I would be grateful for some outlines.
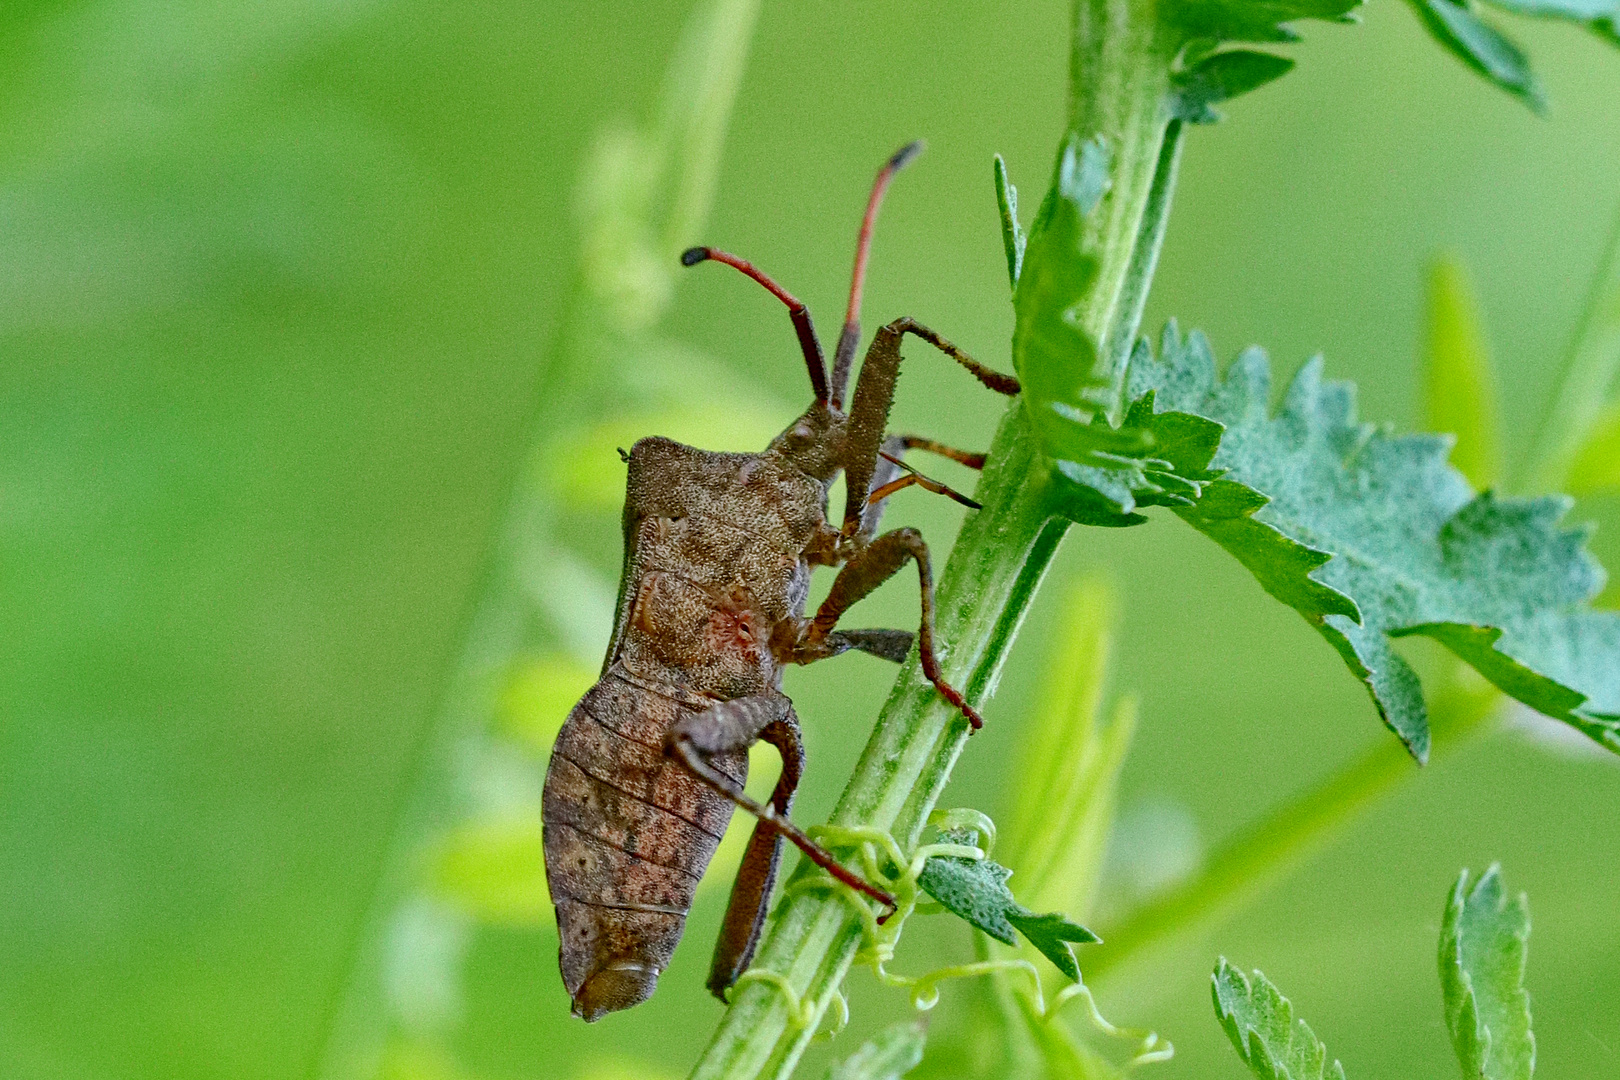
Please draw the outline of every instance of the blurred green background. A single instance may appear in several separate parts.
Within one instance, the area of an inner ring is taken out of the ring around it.
[[[299,1078],[329,1075],[338,1003],[367,957],[367,917],[398,821],[437,744],[428,737],[467,634],[473,598],[536,423],[569,425],[536,400],[574,401],[540,373],[568,299],[579,243],[579,181],[601,130],[648,117],[688,2],[415,3],[402,0],[32,0],[0,10],[0,1070],[11,1078]],[[1513,448],[1531,436],[1620,194],[1620,57],[1573,29],[1519,27],[1550,88],[1552,115],[1539,120],[1432,46],[1403,5],[1374,0],[1361,27],[1308,26],[1298,71],[1192,135],[1147,326],[1173,315],[1210,333],[1223,357],[1258,341],[1288,370],[1321,349],[1333,374],[1359,382],[1364,416],[1413,425],[1424,263],[1443,248],[1469,263],[1487,314]],[[1208,1005],[1207,975],[1218,952],[1273,977],[1355,1077],[1450,1074],[1433,957],[1443,897],[1459,868],[1500,860],[1536,917],[1530,968],[1542,1077],[1620,1076],[1620,767],[1504,729],[1423,772],[1275,893],[1228,924],[1097,985],[1110,1017],[1163,1031],[1180,1050],[1154,1077],[1240,1076]],[[925,135],[930,152],[895,185],[876,242],[867,321],[910,313],[1005,370],[1011,317],[988,162],[1002,152],[1032,212],[1061,130],[1068,6],[831,1],[763,5],[703,238],[754,259],[836,323],[861,203],[875,166],[901,141]],[[1221,552],[1171,519],[1138,530],[1073,530],[1055,576],[1101,571],[1118,586],[1123,614],[1114,685],[1141,694],[1143,723],[1124,778],[1122,827],[1143,873],[1195,863],[1198,851],[1388,735],[1332,650]],[[389,1060],[396,1076],[497,1078],[682,1075],[720,1014],[700,986],[725,890],[709,888],[654,1002],[589,1028],[569,1017],[539,896],[507,898],[510,918],[426,919],[413,953],[427,975],[384,975],[434,1039]],[[643,377],[721,388],[719,430],[747,443],[808,399],[782,310],[732,274],[681,276],[658,350],[625,353]],[[811,822],[828,812],[892,676],[880,662],[854,657],[789,674],[812,762],[796,815]],[[1005,770],[1037,686],[1059,590],[1047,591],[946,800],[1004,813]],[[893,426],[983,446],[1000,410],[958,372],[924,359],[904,379]],[[558,509],[573,554],[535,569],[553,609],[595,615],[617,572],[612,508]],[[481,764],[486,805],[528,806],[543,759],[515,751]],[[536,631],[538,696],[556,664],[590,664],[608,624]],[[968,951],[965,931],[917,925],[894,966],[913,973]],[[945,550],[961,511],[916,493],[890,510]],[[904,1012],[903,995],[853,976],[854,1034]],[[1603,561],[1620,566],[1620,500],[1581,503]],[[911,623],[910,585],[874,597],[863,623]]]

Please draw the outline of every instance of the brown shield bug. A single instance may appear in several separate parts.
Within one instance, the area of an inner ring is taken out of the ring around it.
[[[916,437],[884,436],[901,359],[899,344],[907,332],[937,347],[995,392],[1017,394],[1017,380],[984,368],[935,333],[907,318],[882,326],[866,354],[848,410],[844,397],[858,343],[861,293],[875,215],[892,175],[922,148],[915,142],[896,153],[878,173],[860,230],[848,310],[829,376],[807,307],[746,261],[710,248],[690,248],[681,259],[688,266],[707,260],[730,264],[787,304],[815,394],[811,406],[760,454],[710,452],[656,437],[639,440],[628,454],[623,566],[616,622],[600,680],[571,711],[554,746],[543,793],[544,855],[559,928],[561,970],[575,1013],[590,1022],[650,997],[679,940],[696,887],[737,805],[759,818],[731,895],[707,985],[720,996],[749,964],[763,921],[784,837],[844,883],[888,905],[893,898],[848,870],[792,824],[787,816],[804,761],[797,716],[780,686],[784,665],[811,663],[855,648],[899,663],[916,642],[924,674],[978,728],[981,718],[939,674],[933,637],[933,591],[928,548],[914,528],[876,534],[887,497],[912,483],[978,505],[914,471],[900,459],[907,448],[926,449],[981,468],[984,458]],[[922,614],[919,631],[834,629],[845,611],[909,563],[919,572]],[[744,795],[748,747],[761,739],[779,751],[783,769],[767,806]],[[811,572],[816,565],[843,567],[814,617],[804,616]],[[827,522],[828,489],[842,471],[848,494],[841,528]]]

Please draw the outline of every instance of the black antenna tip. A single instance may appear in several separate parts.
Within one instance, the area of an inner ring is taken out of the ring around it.
[[[690,267],[710,258],[710,248],[699,246],[688,248],[679,258],[683,266]]]
[[[916,157],[921,154],[926,147],[926,141],[919,139],[905,145],[893,154],[887,163],[888,168],[896,170],[903,167]]]

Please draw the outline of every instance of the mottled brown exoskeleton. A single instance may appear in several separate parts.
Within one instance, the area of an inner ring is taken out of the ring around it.
[[[775,877],[783,836],[844,882],[889,905],[893,898],[843,867],[788,820],[804,759],[797,717],[780,687],[783,668],[858,649],[899,663],[914,643],[907,630],[835,630],[844,611],[912,561],[920,574],[922,618],[915,640],[926,677],[978,728],[981,718],[939,674],[933,638],[933,594],[928,549],[915,529],[876,534],[886,497],[912,483],[976,504],[913,471],[899,459],[907,448],[927,449],[980,468],[984,458],[914,437],[884,437],[906,332],[918,336],[956,360],[992,390],[1015,395],[1017,380],[983,368],[935,333],[905,318],[881,328],[867,352],[849,410],[844,395],[858,342],[861,287],[876,209],[893,174],[921,148],[914,143],[894,155],[878,174],[861,227],[850,299],[830,378],[806,307],[742,259],[706,247],[688,250],[682,262],[721,261],[750,276],[787,304],[809,371],[815,402],[760,454],[710,452],[656,437],[639,440],[628,454],[623,570],[615,626],[600,680],[572,710],[557,740],[545,782],[543,803],[545,868],[558,919],[562,975],[576,1014],[589,1021],[649,998],[676,946],[699,881],[737,805],[759,818],[731,896],[707,985],[722,997],[751,959]],[[749,746],[762,739],[780,752],[783,768],[767,807],[744,795]],[[818,565],[843,567],[814,617],[804,616],[811,572]],[[841,529],[827,521],[828,491],[841,471],[848,491]]]

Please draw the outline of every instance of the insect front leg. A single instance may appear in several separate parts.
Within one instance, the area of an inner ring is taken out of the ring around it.
[[[924,674],[939,692],[967,718],[976,731],[984,721],[957,690],[945,681],[939,667],[934,641],[935,603],[929,551],[918,530],[902,528],[884,534],[855,553],[841,571],[790,659],[803,664],[835,654],[837,637],[834,628],[846,610],[890,578],[909,561],[915,561],[919,573],[921,616],[917,639],[919,658]]]
[[[780,809],[755,802],[736,782],[709,764],[711,755],[747,749],[775,724],[781,724],[791,716],[791,703],[781,693],[768,693],[719,702],[701,712],[687,715],[669,732],[664,751],[705,784],[760,820],[760,827],[772,830],[796,845],[812,861],[840,881],[893,909],[894,898],[840,865],[833,856],[795,826]],[[788,775],[788,758],[784,753],[784,776]],[[790,781],[796,785],[796,767]]]
[[[892,404],[901,360],[900,341],[907,332],[925,340],[966,368],[987,388],[1011,396],[1020,392],[1018,380],[983,366],[930,329],[909,318],[901,318],[880,328],[865,356],[850,409],[844,463],[847,490],[843,534],[848,537],[860,535],[866,522],[869,496],[881,485],[873,483],[882,459],[879,451],[886,450],[884,433]],[[875,533],[875,520],[870,531],[863,535]],[[904,441],[895,444],[903,451]]]

